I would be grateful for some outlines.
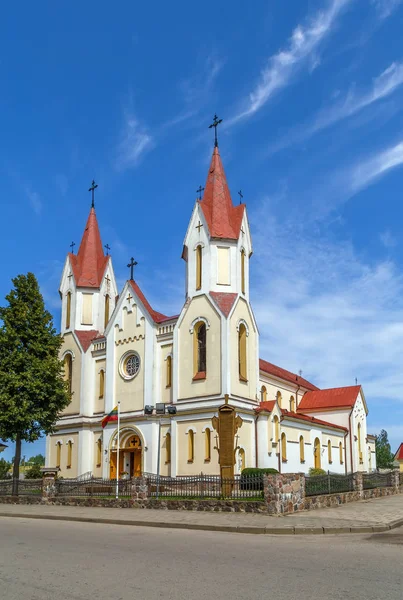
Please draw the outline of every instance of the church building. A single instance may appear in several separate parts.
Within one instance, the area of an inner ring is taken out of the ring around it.
[[[254,257],[246,204],[233,205],[217,143],[214,147],[203,195],[195,203],[183,244],[182,256],[186,274],[186,300],[175,316],[164,315],[151,306],[133,274],[121,290],[117,289],[111,255],[104,252],[93,201],[77,255],[69,253],[66,258],[59,289],[62,306],[61,333],[63,337],[62,358],[72,400],[57,423],[55,433],[47,437],[46,466],[60,467],[62,477],[71,478],[90,473],[95,477],[126,477],[158,472],[171,476],[220,474],[220,439],[217,423],[220,407],[230,406],[238,424],[231,439],[235,475],[247,467],[272,467],[283,473],[308,472],[312,466],[340,474],[375,470],[375,439],[367,431],[367,404],[361,385],[321,389],[301,376],[260,358],[258,326],[250,303],[249,282]],[[111,421],[102,429],[101,420],[120,403],[119,453],[116,421]]]

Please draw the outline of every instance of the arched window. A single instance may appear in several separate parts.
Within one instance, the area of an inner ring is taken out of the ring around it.
[[[165,463],[168,464],[171,462],[171,434],[168,432],[166,435],[166,454]]]
[[[96,466],[99,467],[101,466],[102,458],[102,440],[100,437],[97,441],[97,462]]]
[[[59,467],[60,469],[61,461],[61,452],[62,444],[59,440],[56,445],[56,467]]]
[[[361,431],[361,423],[359,423],[358,426],[357,431],[358,443],[358,447],[359,461],[361,465],[363,462],[362,448]]]
[[[304,439],[302,435],[301,435],[299,439],[300,455],[300,462],[303,463],[305,462],[305,456]]]
[[[265,386],[262,386],[261,389],[261,401],[264,402],[267,400],[267,390]]]
[[[104,327],[105,329],[109,321],[110,305],[110,298],[108,294],[105,297],[105,306],[104,323]]]
[[[105,377],[105,373],[103,369],[101,369],[99,373],[99,399],[105,398],[104,397]]]
[[[277,401],[280,408],[282,408],[282,395],[280,391],[277,391],[276,396]]]
[[[319,438],[316,438],[314,442],[314,467],[320,469],[321,467],[321,447]]]
[[[245,252],[242,248],[241,255],[241,288],[242,294],[245,294],[245,260],[246,254],[245,256]]]
[[[290,399],[290,410],[291,412],[295,412],[295,408],[296,408],[295,404],[295,400],[294,396],[291,396]]]
[[[194,375],[201,374],[205,376],[206,372],[206,325],[203,321],[199,321],[194,328]]]
[[[281,454],[282,462],[286,462],[287,460],[287,442],[285,433],[283,432],[281,435]]]
[[[205,461],[210,461],[211,459],[211,432],[210,428],[206,428],[205,431]]]
[[[239,326],[238,341],[239,377],[240,381],[247,381],[247,360],[246,343],[247,333],[245,325],[242,322]]]
[[[71,294],[70,290],[67,294],[66,303],[66,329],[69,329],[70,327],[71,313]]]
[[[280,428],[279,419],[277,415],[275,415],[273,419],[273,426],[274,432],[273,430],[274,436],[274,442],[276,443],[279,441],[280,437]]]
[[[68,383],[68,390],[71,395],[72,391],[72,355],[69,353],[67,353],[64,358],[64,377],[65,379]]]
[[[341,441],[339,444],[339,454],[340,464],[343,464],[343,446]]]
[[[328,463],[331,464],[332,464],[332,447],[331,442],[332,441],[328,440]]]
[[[66,465],[68,469],[71,468],[72,462],[72,442],[70,439],[67,444],[67,465]]]
[[[245,450],[241,448],[239,451],[240,467],[240,471],[242,472],[246,465],[245,458]]]
[[[169,388],[171,387],[172,383],[172,357],[170,356],[168,356],[166,360],[166,387]]]
[[[194,459],[194,434],[193,430],[189,430],[188,433],[188,463],[193,463]]]
[[[202,286],[202,246],[198,245],[196,249],[196,290],[200,290]]]

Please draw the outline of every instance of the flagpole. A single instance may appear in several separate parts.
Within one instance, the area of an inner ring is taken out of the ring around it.
[[[119,457],[120,437],[120,401],[118,401],[118,418],[117,439],[117,458],[116,479],[116,499],[118,499],[119,491]]]

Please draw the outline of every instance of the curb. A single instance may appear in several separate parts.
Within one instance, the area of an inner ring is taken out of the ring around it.
[[[276,528],[270,527],[238,526],[232,526],[210,525],[186,523],[176,523],[164,521],[147,521],[116,519],[92,517],[85,517],[57,515],[43,515],[24,513],[8,513],[0,511],[0,517],[23,518],[38,520],[45,520],[75,522],[82,522],[98,524],[125,525],[125,526],[144,527],[208,531],[234,533],[268,535],[294,535],[353,534],[364,534],[385,532],[403,525],[403,519],[393,521],[386,525],[343,527],[305,527],[301,526]]]

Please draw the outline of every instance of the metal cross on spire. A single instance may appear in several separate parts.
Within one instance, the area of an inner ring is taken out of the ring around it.
[[[196,192],[198,195],[197,199],[200,200],[202,199],[201,192],[202,194],[202,190],[203,192],[205,188],[200,185],[198,189],[197,188]]]
[[[105,246],[104,244],[104,248],[105,248],[107,252],[106,254],[107,256],[109,255],[110,247],[107,243]]]
[[[243,195],[242,190],[239,190],[238,194],[240,197],[240,204],[242,204]]]
[[[72,255],[73,253],[74,255],[74,246],[76,245],[73,241],[70,245]]]
[[[132,257],[129,264],[126,266],[131,269],[130,274],[130,280],[133,280],[133,273],[134,267],[138,264],[137,261],[135,261],[133,257]]]
[[[88,191],[91,191],[92,193],[92,201],[91,208],[94,208],[95,205],[94,200],[94,192],[97,187],[98,187],[98,183],[97,185],[93,179],[91,186]]]
[[[217,129],[218,125],[222,122],[222,119],[218,119],[217,115],[215,113],[213,120],[213,122],[210,126],[209,124],[209,128],[213,128],[214,126],[215,134],[215,142],[214,146],[217,147],[218,147]]]

